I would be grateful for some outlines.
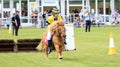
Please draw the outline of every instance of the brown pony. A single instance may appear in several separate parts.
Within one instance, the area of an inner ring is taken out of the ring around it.
[[[64,49],[64,38],[66,36],[66,31],[65,30],[64,22],[63,21],[57,21],[57,24],[56,27],[55,27],[52,29],[52,42],[53,42],[55,48],[58,55],[58,59],[62,59],[62,51]],[[38,50],[40,48],[40,50],[44,50],[46,55],[46,59],[48,59],[48,45],[45,43],[46,33],[48,32],[46,31],[43,36],[39,46],[37,47]],[[40,46],[40,47],[39,47]]]

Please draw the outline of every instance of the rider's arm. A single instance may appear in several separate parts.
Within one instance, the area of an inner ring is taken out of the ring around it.
[[[49,25],[51,24],[47,21],[45,22]]]
[[[49,26],[53,21],[53,19],[51,15],[50,18],[49,16],[46,20],[46,22]]]

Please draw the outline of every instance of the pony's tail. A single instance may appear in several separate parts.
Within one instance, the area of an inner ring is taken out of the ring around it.
[[[39,43],[39,45],[35,48],[39,51],[41,51],[41,43]]]
[[[39,51],[43,51],[44,49],[43,50],[43,45],[41,41],[38,46],[35,48]]]
[[[41,41],[37,47],[35,48],[39,51],[44,51],[44,45],[42,39]]]

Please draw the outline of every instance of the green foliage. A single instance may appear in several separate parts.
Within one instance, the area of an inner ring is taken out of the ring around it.
[[[63,51],[63,59],[62,61],[58,61],[57,58],[57,54],[56,52],[52,52],[49,56],[49,60],[45,60],[43,52],[20,52],[16,53],[10,52],[0,53],[0,67],[120,67],[120,63],[119,65],[120,60],[118,59],[120,59],[119,55],[111,56],[108,55],[109,47],[109,35],[112,31],[115,44],[115,48],[116,48],[118,55],[120,51],[119,46],[120,48],[120,37],[119,33],[120,33],[119,29],[120,27],[113,27],[107,26],[109,27],[93,27],[91,28],[91,32],[85,32],[85,29],[83,28],[74,28],[75,32],[75,45],[77,50],[75,51]],[[19,36],[13,36],[10,34],[9,34],[7,29],[0,29],[0,39],[14,39],[14,40],[26,38],[41,38],[42,36],[42,35],[46,29],[27,28],[26,28],[23,28],[19,30]]]

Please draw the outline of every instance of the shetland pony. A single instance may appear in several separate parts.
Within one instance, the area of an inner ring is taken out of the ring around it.
[[[52,30],[52,41],[55,48],[55,49],[58,55],[58,59],[62,59],[62,51],[64,49],[64,37],[66,37],[66,30],[65,30],[64,22],[63,21],[57,21],[57,24],[55,28],[53,28],[53,30]],[[46,61],[48,59],[48,45],[45,43],[45,41],[48,41],[46,40],[46,34],[47,34],[47,31],[45,32],[40,43],[40,45],[37,47],[38,50],[40,48],[40,50],[42,50],[45,51],[45,54],[46,55],[45,58],[46,58]],[[40,47],[39,47],[40,46]]]

